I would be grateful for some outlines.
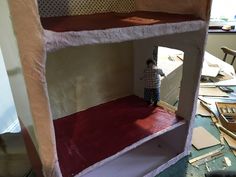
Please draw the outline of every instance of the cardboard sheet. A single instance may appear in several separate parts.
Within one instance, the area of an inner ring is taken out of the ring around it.
[[[200,87],[199,91],[199,95],[201,96],[205,96],[220,97],[228,97],[228,94],[222,91],[217,87]]]
[[[218,140],[205,129],[206,128],[200,127],[196,127],[198,128],[194,128],[193,131],[192,144],[195,148],[199,150],[205,148],[213,146],[220,144],[220,141]]]
[[[198,115],[205,116],[211,116],[211,113],[208,111],[201,105],[199,99],[197,105],[197,110],[196,114]]]

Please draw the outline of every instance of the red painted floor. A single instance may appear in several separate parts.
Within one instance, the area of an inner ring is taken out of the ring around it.
[[[180,121],[173,113],[169,113],[158,107],[148,107],[144,100],[136,96],[130,96],[93,107],[86,110],[54,121],[55,131],[56,136],[58,157],[62,173],[64,177],[71,177],[92,165],[120,151],[126,147],[129,146],[145,137],[169,127]]]
[[[102,13],[87,15],[64,16],[62,17],[47,17],[41,18],[41,22],[44,29],[50,30],[58,32],[75,31],[94,30],[114,28],[128,27],[131,26],[150,25],[168,23],[175,23],[179,22],[195,20],[199,20],[200,19],[190,15],[171,14],[158,12],[136,11],[137,12],[123,13],[117,13],[113,12],[107,13]]]

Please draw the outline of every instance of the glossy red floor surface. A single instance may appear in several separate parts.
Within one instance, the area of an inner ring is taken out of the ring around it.
[[[120,151],[126,147],[129,146],[145,137],[169,127],[180,121],[174,114],[169,113],[158,107],[149,107],[142,99],[135,96],[130,96],[97,106],[89,109],[54,121],[55,131],[56,136],[58,157],[62,173],[64,177],[71,177],[92,165]]]
[[[200,19],[190,15],[171,14],[165,13],[157,12],[137,11],[136,12],[126,13],[116,13],[112,12],[108,13],[103,13],[88,15],[67,16],[59,17],[51,17],[41,18],[42,26],[46,29],[58,32],[74,31],[93,30],[113,28],[126,27],[132,26],[149,25],[167,23],[173,23],[178,22],[195,20]]]

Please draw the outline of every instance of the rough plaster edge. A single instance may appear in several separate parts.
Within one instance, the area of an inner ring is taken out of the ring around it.
[[[42,165],[42,172],[45,177],[62,177],[62,176],[58,162],[55,139],[53,123],[51,119],[51,114],[48,97],[47,88],[44,75],[46,58],[46,49],[44,43],[43,34],[43,30],[39,18],[37,9],[37,5],[36,1],[32,0],[5,0],[7,1],[10,14],[9,18],[13,28],[17,47],[20,58],[20,67],[22,67],[23,75],[28,98],[24,99],[29,101],[30,105],[29,106],[33,122],[33,126],[35,134],[37,144],[35,146],[40,158]],[[17,63],[19,58],[16,58]]]
[[[44,36],[46,47],[48,52],[52,52],[62,48],[73,46],[78,46],[96,44],[111,43],[127,41],[134,40],[149,38],[154,37],[179,33],[197,31],[206,27],[207,23],[199,19],[194,21],[190,21],[175,23],[169,23],[152,25],[136,26],[121,28],[114,28],[103,30],[80,31],[76,32],[77,31],[63,32],[55,32],[48,30],[44,30]]]
[[[115,159],[129,151],[136,148],[141,145],[148,141],[157,137],[168,132],[177,128],[185,124],[186,122],[183,120],[174,125],[167,128],[163,130],[146,137],[129,146],[125,148],[119,152],[115,154],[114,155],[107,158],[92,165],[76,175],[74,176],[76,177],[80,177],[89,172]]]
[[[192,142],[192,137],[194,125],[196,112],[197,108],[196,107],[196,103],[195,105],[192,116],[190,120],[191,121],[188,121],[189,126],[188,131],[188,132],[185,145],[185,150],[189,152],[189,153],[191,152]],[[194,99],[196,100],[199,98]]]
[[[156,169],[145,175],[144,177],[154,177],[163,171],[176,163],[184,157],[188,155],[189,154],[187,150],[184,150],[183,152],[171,159],[167,162]]]

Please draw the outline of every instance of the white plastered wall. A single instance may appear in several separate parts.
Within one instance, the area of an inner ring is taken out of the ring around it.
[[[132,42],[126,42],[122,43],[108,44],[76,47],[70,47],[48,54],[47,61],[46,73],[51,109],[53,114],[53,118],[60,118],[85,109],[122,97],[133,94],[133,53]]]

